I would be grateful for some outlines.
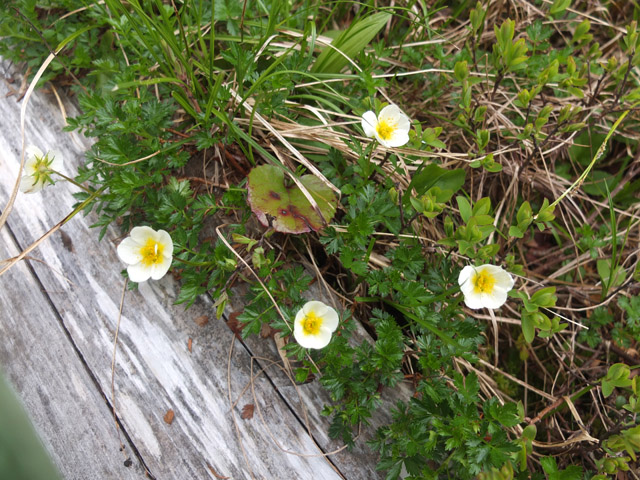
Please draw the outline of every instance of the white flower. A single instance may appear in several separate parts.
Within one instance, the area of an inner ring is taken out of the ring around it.
[[[512,289],[514,284],[514,278],[501,267],[488,264],[476,267],[470,266],[465,266],[459,274],[458,283],[463,294],[465,303],[469,308],[474,309],[484,308],[495,309],[499,308],[506,302],[508,291]]]
[[[51,177],[54,172],[60,170],[63,162],[61,157],[57,152],[50,151],[45,154],[38,148],[34,146],[29,146],[26,150],[28,157],[24,166],[24,173],[21,179],[19,190],[25,193],[35,193],[41,190],[48,184],[53,184],[54,182]]]
[[[409,118],[395,105],[388,105],[382,109],[378,116],[372,111],[365,112],[362,116],[362,127],[366,136],[376,138],[380,144],[386,147],[398,147],[404,145],[409,142],[409,132],[411,127]]]
[[[332,334],[338,326],[339,320],[339,316],[335,309],[318,301],[309,301],[296,314],[294,325],[294,336],[296,340],[302,347],[320,349],[325,347],[330,341]]]
[[[171,267],[173,251],[173,243],[169,234],[163,230],[156,231],[148,226],[133,227],[129,236],[118,245],[117,252],[121,260],[128,264],[127,270],[130,280],[134,282],[143,282],[150,278],[157,280],[163,277]]]

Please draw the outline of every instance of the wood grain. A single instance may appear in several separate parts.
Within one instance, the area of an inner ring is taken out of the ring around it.
[[[77,216],[33,252],[30,269],[24,261],[0,278],[2,310],[0,325],[5,341],[0,347],[0,360],[24,401],[45,444],[66,478],[143,478],[146,470],[157,479],[228,478],[239,479],[377,479],[385,476],[375,471],[376,457],[364,444],[365,434],[351,453],[343,451],[326,459],[324,453],[342,446],[327,439],[328,419],[319,414],[329,399],[317,381],[295,388],[275,366],[256,376],[262,366],[281,361],[272,340],[254,338],[240,343],[222,320],[216,320],[212,300],[200,297],[189,310],[174,305],[179,285],[170,275],[157,282],[149,281],[126,293],[120,328],[115,374],[116,406],[132,467],[125,468],[111,415],[111,359],[124,281],[115,248],[122,234],[111,227],[101,243],[97,241],[97,232],[89,227],[97,218]],[[2,236],[2,259],[32,243],[72,210],[75,187],[62,181],[35,195],[20,194]],[[52,96],[43,91],[35,92],[27,111],[27,143],[61,152],[66,164],[64,172],[72,177],[91,141],[77,134],[61,132],[65,122]],[[9,86],[0,80],[0,114],[7,127],[0,132],[0,208],[4,207],[16,178],[19,161],[19,104],[11,97],[5,98]],[[254,404],[253,417],[241,419],[244,406]],[[77,112],[72,102],[62,97],[68,116]],[[373,421],[376,426],[386,421],[385,407]],[[303,419],[305,409],[309,420],[309,430]],[[172,421],[165,420],[168,411],[173,411]]]
[[[115,423],[108,403],[95,384],[82,360],[76,353],[72,342],[60,321],[59,317],[28,264],[24,262],[17,265],[0,279],[2,302],[0,318],[0,365],[22,400],[50,454],[66,479],[109,478],[133,479],[142,477],[144,471],[137,465],[127,469],[124,465],[125,456],[119,451]],[[3,259],[18,254],[18,249],[8,228],[0,230],[0,254]]]

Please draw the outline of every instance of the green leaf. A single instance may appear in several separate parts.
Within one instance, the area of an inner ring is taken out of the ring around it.
[[[541,207],[538,213],[534,219],[538,222],[552,222],[555,218],[554,211],[554,207],[550,205],[548,199],[545,198]]]
[[[467,223],[471,217],[472,213],[472,209],[470,203],[465,197],[461,196],[457,196],[456,199],[461,216],[464,222]]]
[[[511,226],[509,229],[509,236],[511,237],[522,238],[524,237],[524,233],[521,229],[516,226]]]
[[[523,429],[522,437],[530,441],[534,440],[537,433],[537,429],[535,425],[529,425]]]
[[[544,457],[540,459],[540,462],[542,466],[544,471],[548,474],[555,473],[558,471],[557,464],[554,458],[552,457]]]
[[[422,142],[427,145],[435,148],[446,149],[446,144],[437,138],[442,132],[442,127],[437,127],[435,128],[426,128],[422,135]]]
[[[285,174],[283,169],[273,165],[264,165],[253,168],[248,177],[248,201],[252,210],[264,226],[272,226],[277,231],[288,233],[300,233],[321,230],[332,218],[336,211],[337,201],[332,190],[317,177],[313,175],[304,175],[299,180],[311,195],[318,207],[319,212],[314,209],[300,188],[289,180],[285,181]]]
[[[488,216],[491,210],[491,201],[489,197],[483,197],[476,202],[473,207],[473,215],[477,217],[484,216]],[[494,222],[492,217],[489,223]],[[480,224],[484,224],[479,222],[478,222]]]
[[[515,29],[515,21],[510,19],[506,19],[500,27],[494,24],[494,32],[499,46],[502,51],[506,51],[506,50],[511,44],[514,35]]]
[[[524,201],[518,211],[516,216],[518,225],[523,224],[530,224],[532,220],[532,210],[530,205],[528,201]]]
[[[611,266],[612,259],[601,259],[597,261],[597,271],[601,279],[603,285],[609,288],[614,288],[624,283],[626,276],[625,270],[620,266],[616,266],[612,273]]]
[[[302,383],[306,382],[308,377],[309,377],[310,370],[307,368],[297,368],[295,375],[297,384],[298,383]]]
[[[400,475],[402,468],[403,462],[401,461],[397,461],[390,469],[386,476],[385,475],[385,480],[396,480]]]
[[[557,299],[555,295],[556,287],[546,287],[535,292],[531,298],[531,302],[539,307],[550,307],[555,306]]]
[[[561,13],[568,8],[571,4],[571,0],[555,0],[551,7],[550,6],[549,14],[554,15],[558,13]]]
[[[478,258],[486,259],[490,259],[494,257],[497,253],[499,251],[500,245],[496,244],[488,244],[478,249],[477,254]]]
[[[461,82],[468,77],[469,71],[468,73],[468,68],[467,61],[460,61],[455,64],[454,69],[454,75],[459,82]]]
[[[521,317],[521,323],[523,335],[526,342],[530,344],[535,337],[535,327],[533,321],[532,316],[524,312]]]
[[[630,373],[630,368],[626,364],[620,363],[616,363],[610,367],[606,375],[602,380],[602,392],[605,397],[609,397],[616,387],[629,387],[633,382],[629,379]]]
[[[354,22],[344,31],[329,45],[325,47],[316,60],[311,69],[311,73],[338,73],[350,62],[346,57],[353,59],[361,51],[365,48],[388,21],[391,17],[391,13],[379,12]]]
[[[591,25],[589,20],[585,18],[577,27],[572,38],[572,43],[579,43],[583,38],[586,40],[592,40],[593,36],[587,37]]]
[[[444,203],[450,200],[454,193],[458,191],[464,183],[466,174],[464,169],[447,170],[434,164],[427,165],[414,176],[404,197],[404,204],[408,206],[409,194],[414,188],[418,196],[426,194],[432,187],[436,187],[440,188],[442,192],[446,191],[450,191],[450,195],[444,201],[443,197],[438,198],[438,201]]]

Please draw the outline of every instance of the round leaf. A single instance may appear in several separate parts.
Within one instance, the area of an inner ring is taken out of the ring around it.
[[[300,180],[317,204],[317,210],[312,206],[300,188],[285,177],[284,169],[269,165],[263,165],[253,168],[248,177],[248,200],[252,210],[264,226],[271,226],[277,231],[287,233],[301,233],[320,230],[332,219],[336,210],[337,200],[331,189],[327,186],[317,177],[313,175],[303,175]]]

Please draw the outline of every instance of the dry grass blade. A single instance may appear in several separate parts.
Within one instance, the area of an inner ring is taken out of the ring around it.
[[[20,114],[20,127],[21,149],[21,160],[15,184],[10,197],[0,216],[0,230],[4,226],[11,211],[19,190],[21,176],[25,163],[25,151],[26,147],[25,140],[25,133],[26,111],[31,96],[37,84],[49,65],[55,58],[55,54],[51,53],[43,63],[35,75],[23,99]],[[0,273],[0,276],[5,270],[3,269]]]

